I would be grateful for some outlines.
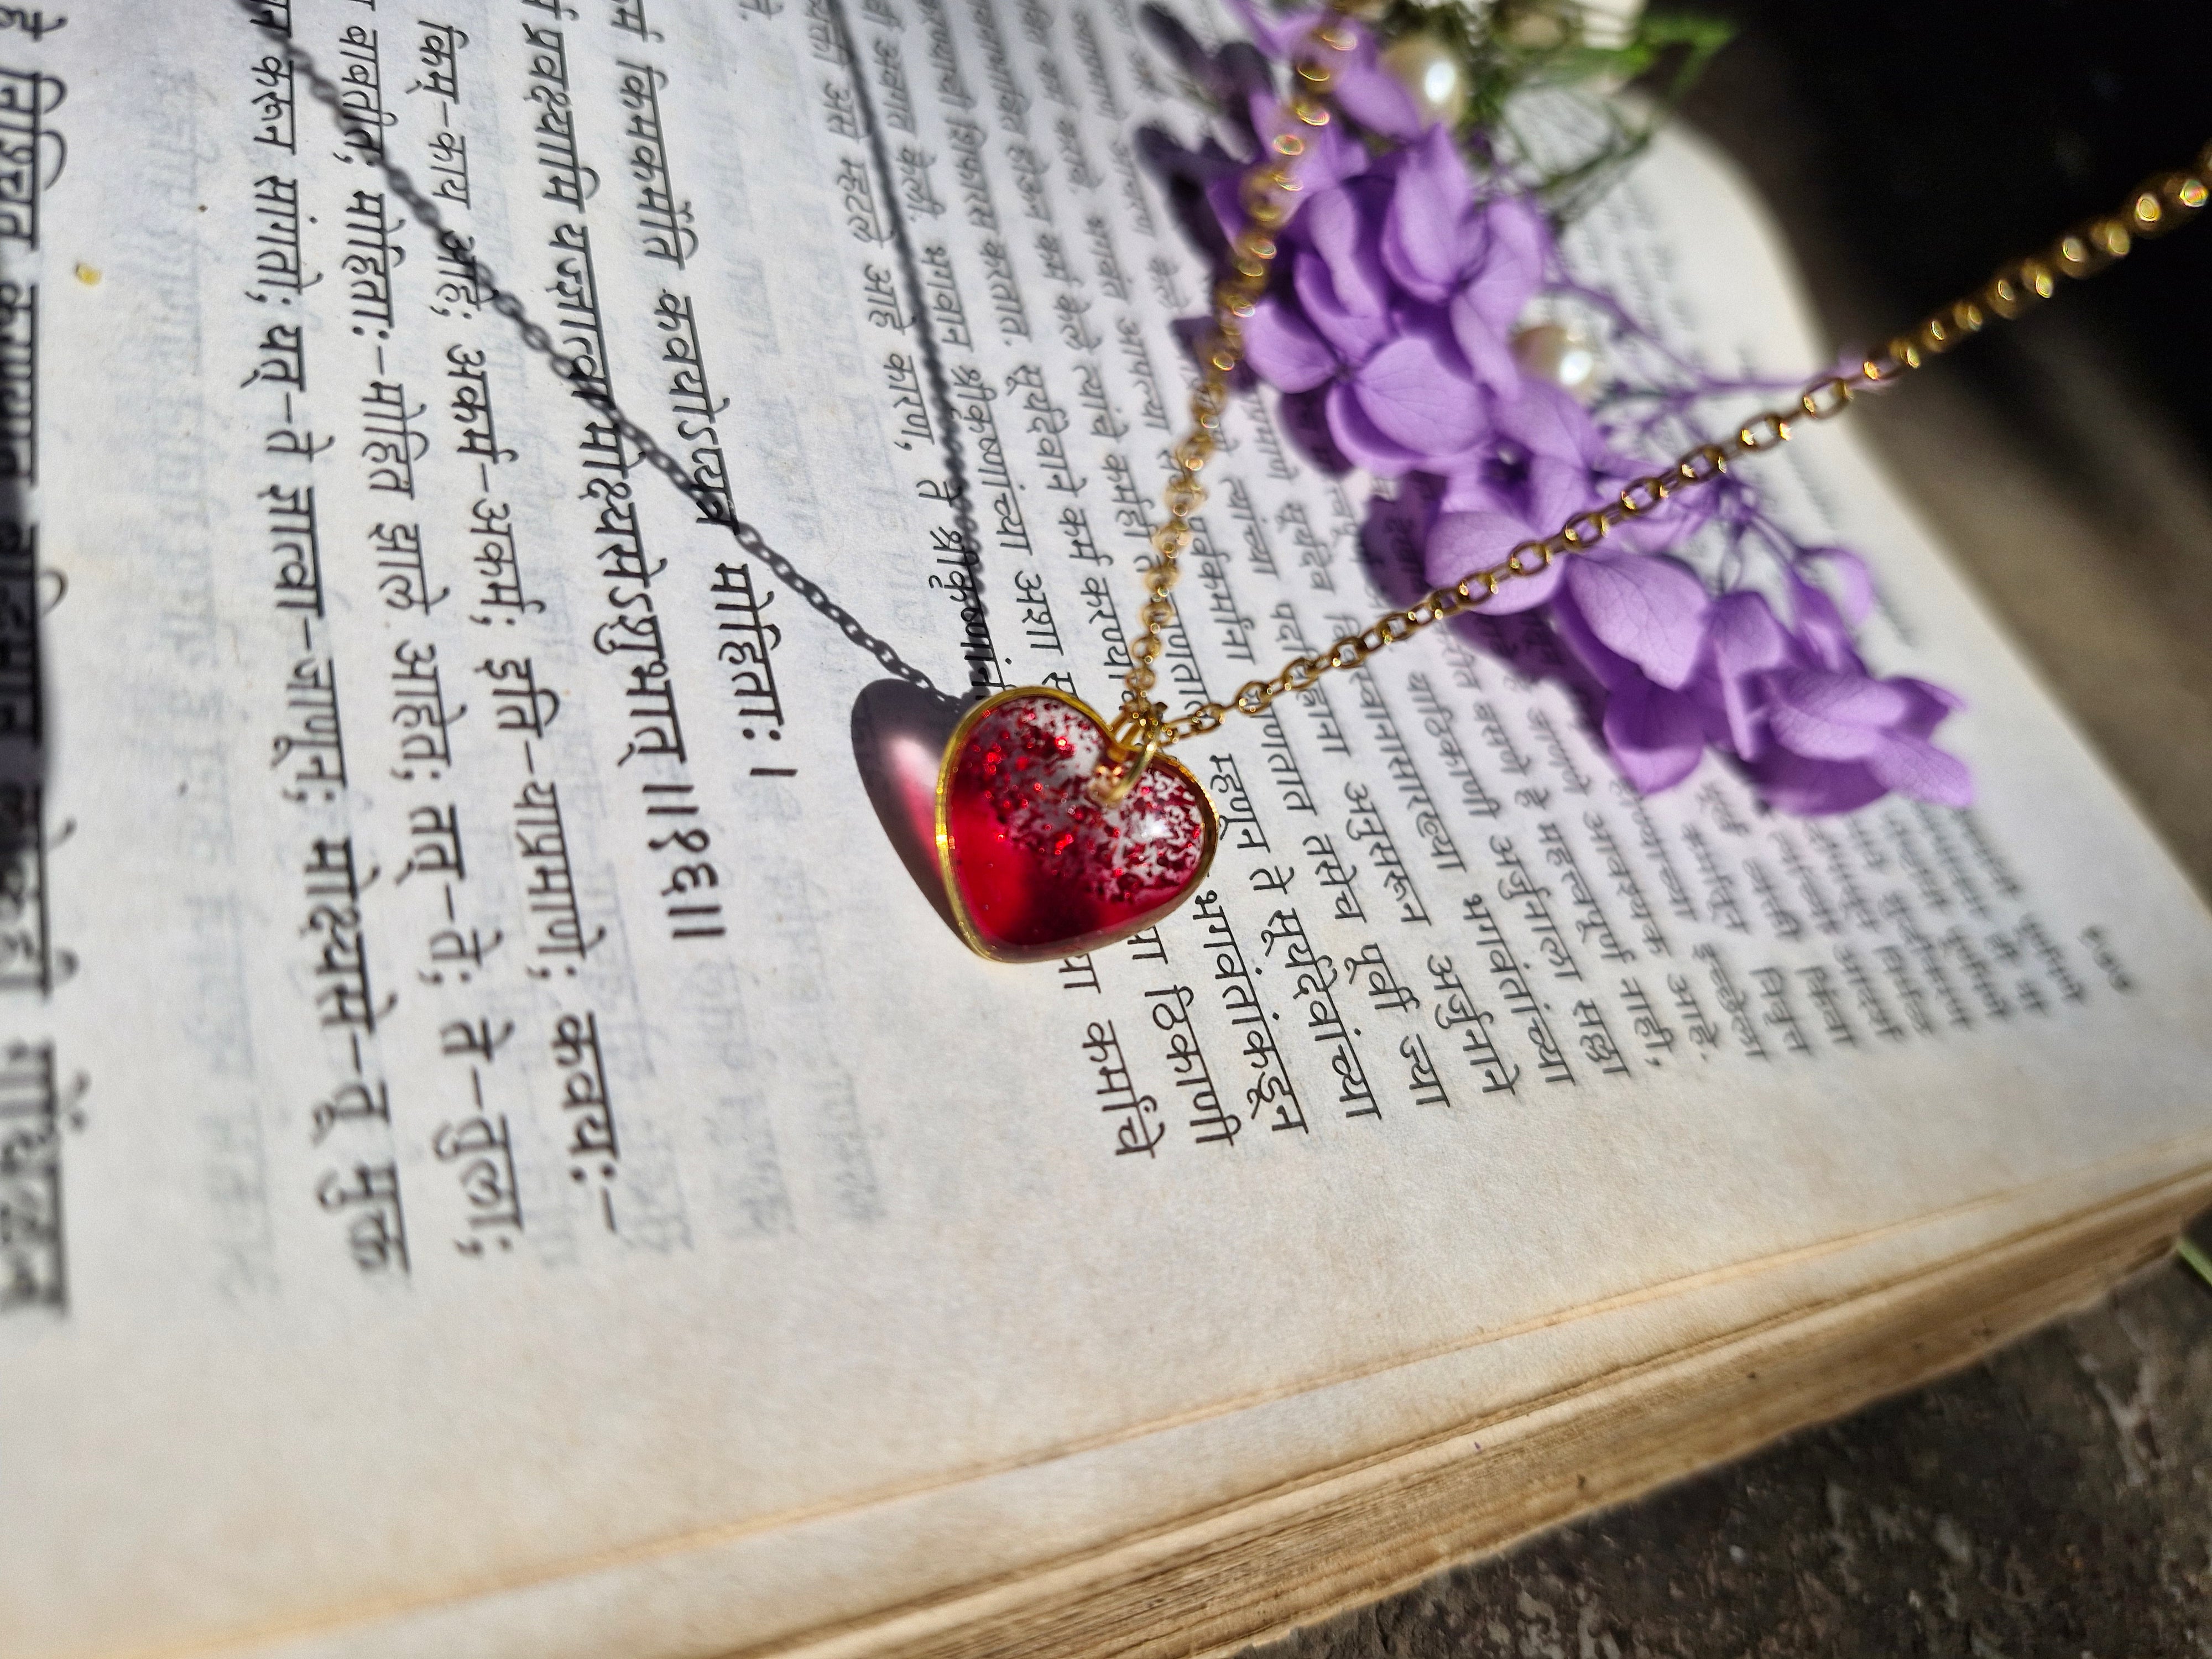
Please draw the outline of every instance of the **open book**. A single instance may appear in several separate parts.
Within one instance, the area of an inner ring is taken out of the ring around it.
[[[1755,465],[1789,522],[1864,550],[1882,586],[1870,653],[1960,688],[1979,806],[1778,819],[1717,764],[1650,800],[1620,786],[1563,693],[1444,629],[1182,750],[1224,816],[1209,886],[1152,933],[1054,965],[993,966],[949,928],[914,804],[969,687],[1050,682],[1109,708],[1186,369],[1171,331],[1206,280],[1136,155],[1139,122],[1195,123],[1116,0],[262,0],[327,79],[340,115],[228,0],[0,12],[0,445],[7,843],[0,925],[0,1650],[13,1656],[1199,1652],[1276,1631],[1958,1363],[2155,1253],[2212,1190],[2212,926],[2184,881],[1840,424]],[[1358,548],[1364,493],[1311,473],[1251,398],[1237,402],[1164,668],[1172,699],[1219,695],[1374,611],[1391,581]],[[1706,362],[1790,374],[1824,359],[1759,213],[1708,155],[1667,141],[1574,234],[1571,255]],[[380,160],[402,164],[564,353],[750,531],[718,526],[556,371],[395,192]]]

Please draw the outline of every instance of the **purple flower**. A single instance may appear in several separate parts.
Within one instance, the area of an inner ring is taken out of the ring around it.
[[[1818,670],[1790,669],[1770,675],[1767,721],[1771,746],[1747,769],[1770,804],[1786,812],[1806,815],[1854,810],[1892,792],[1942,805],[1964,806],[1972,803],[1972,780],[1962,763],[1929,740],[1937,725],[1960,705],[1955,696],[1938,686],[1911,678],[1884,678]]]
[[[1243,225],[1241,176],[1287,125],[1267,64],[1318,52],[1329,57],[1340,121],[1308,130],[1271,286],[1243,326],[1246,371],[1281,391],[1286,426],[1329,471],[1360,468],[1405,484],[1370,516],[1370,544],[1398,550],[1405,571],[1449,586],[1612,501],[1653,466],[1623,453],[1595,418],[1561,387],[1523,374],[1510,348],[1514,330],[1554,261],[1550,228],[1532,198],[1495,179],[1480,185],[1453,132],[1423,121],[1409,94],[1382,68],[1372,33],[1344,19],[1342,48],[1314,39],[1328,12],[1267,13],[1251,0],[1229,0],[1253,40],[1210,53],[1170,20],[1151,19],[1157,35],[1225,114],[1224,137],[1193,151],[1152,131],[1145,142],[1194,236],[1219,257]],[[1765,595],[1750,588],[1717,594],[1669,551],[1718,514],[1740,541],[1753,530],[1780,545],[1745,486],[1683,491],[1615,525],[1601,544],[1500,585],[1479,614],[1500,617],[1543,608],[1621,773],[1645,793],[1673,787],[1694,772],[1709,746],[1731,757],[1772,806],[1799,815],[1851,810],[1892,790],[1933,803],[1963,805],[1972,796],[1966,768],[1931,739],[1958,700],[1917,678],[1875,677],[1857,654],[1852,635],[1872,597],[1864,567],[1841,549],[1796,550],[1783,559],[1783,617]],[[1687,391],[1661,391],[1660,413],[1722,387],[1686,366]]]
[[[1554,562],[1565,572],[1551,605],[1552,621],[1562,640],[1605,689],[1601,731],[1622,773],[1641,793],[1654,793],[1678,784],[1696,769],[1707,743],[1709,723],[1692,686],[1704,661],[1714,603],[1696,574],[1670,557],[1600,550]]]
[[[1270,13],[1253,0],[1229,0],[1230,7],[1246,27],[1255,45],[1268,57],[1285,64],[1302,55],[1315,55],[1328,64],[1333,72],[1330,95],[1336,106],[1358,124],[1382,138],[1402,142],[1419,137],[1425,125],[1411,93],[1380,64],[1380,51],[1372,32],[1357,20],[1338,17],[1334,21],[1351,39],[1349,49],[1336,50],[1312,39],[1314,31],[1332,17],[1325,7],[1284,14]]]
[[[1820,549],[1806,556],[1804,562],[1836,570],[1847,611],[1819,586],[1794,571],[1790,582],[1795,627],[1784,631],[1768,608],[1765,623],[1782,636],[1778,647],[1734,641],[1730,656],[1743,685],[1735,695],[1743,712],[1729,720],[1729,742],[1765,799],[1779,810],[1802,815],[1850,811],[1893,792],[1938,805],[1965,807],[1973,799],[1971,776],[1962,763],[1929,741],[1938,724],[1963,705],[1954,694],[1917,678],[1873,678],[1851,643],[1850,626],[1863,618],[1872,593],[1862,564],[1844,549]],[[1760,595],[1742,594],[1736,600],[1766,607]]]
[[[1499,406],[1490,438],[1460,459],[1444,480],[1440,501],[1450,547],[1443,562],[1460,574],[1502,562],[1515,544],[1558,532],[1570,517],[1616,500],[1625,486],[1647,469],[1614,450],[1581,404],[1557,386],[1528,378],[1516,398]],[[1702,495],[1678,495],[1616,527],[1607,538],[1611,549],[1656,553],[1677,544],[1710,516],[1712,503]],[[1547,600],[1562,575],[1557,564],[1536,576],[1516,580],[1491,603],[1494,612],[1527,610]]]
[[[1482,384],[1500,395],[1516,392],[1522,379],[1509,347],[1510,330],[1540,285],[1552,244],[1547,225],[1540,210],[1527,197],[1505,193],[1480,203],[1463,156],[1451,134],[1440,125],[1398,153],[1401,161],[1381,240],[1382,261],[1401,289],[1417,300],[1446,309],[1453,337]]]
[[[1499,403],[1520,398],[1523,382],[1508,343],[1513,322],[1540,286],[1552,244],[1540,212],[1524,198],[1509,194],[1479,201],[1465,161],[1447,129],[1441,127],[1355,172],[1346,165],[1312,175],[1281,240],[1280,276],[1246,325],[1247,362],[1261,379],[1315,405],[1334,447],[1346,459],[1385,477],[1420,471],[1444,473],[1473,463],[1496,428]],[[1217,188],[1216,207],[1226,221],[1234,204]]]
[[[1708,745],[1734,754],[1771,806],[1800,816],[1855,810],[1891,791],[1942,805],[1969,805],[1972,782],[1963,763],[1930,742],[1935,728],[1960,704],[1950,693],[1915,678],[1874,678],[1850,644],[1850,623],[1863,616],[1870,590],[1857,559],[1837,548],[1801,555],[1802,565],[1834,568],[1852,617],[1802,574],[1790,575],[1794,626],[1785,626],[1763,594],[1747,589],[1711,597],[1697,574],[1674,559],[1601,545],[1587,554],[1565,556],[1535,575],[1505,580],[1482,612],[1504,615],[1548,602],[1554,629],[1603,690],[1601,732],[1625,776],[1644,793],[1667,789],[1692,775]],[[1528,507],[1438,512],[1426,535],[1427,572],[1443,586],[1500,562],[1516,542],[1550,534],[1562,495],[1536,495]]]

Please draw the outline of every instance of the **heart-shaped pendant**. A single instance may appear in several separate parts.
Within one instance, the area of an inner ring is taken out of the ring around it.
[[[1203,878],[1215,851],[1218,827],[1212,805],[1187,767],[1165,755],[1157,757],[1121,803],[1101,807],[1086,791],[1108,744],[1103,721],[1085,703],[1056,690],[1032,686],[999,693],[971,709],[951,735],[939,773],[936,799],[937,854],[955,918],[970,947],[988,958],[1009,962],[1043,961],[1080,953],[1142,930],[1180,904]]]

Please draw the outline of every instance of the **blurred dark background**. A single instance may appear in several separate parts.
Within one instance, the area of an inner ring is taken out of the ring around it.
[[[2212,209],[2015,322],[1990,329],[1854,419],[2204,891],[2212,890]],[[1739,27],[1684,108],[1683,118],[1726,150],[1774,211],[1795,251],[1815,307],[1838,347],[1885,338],[2092,214],[2115,211],[2145,176],[2187,163],[2212,142],[2212,0],[1687,0]]]
[[[1797,212],[1822,218],[1865,299],[1915,316],[1978,284],[2000,261],[2039,246],[2067,223],[2116,208],[2146,174],[2187,164],[2212,138],[2212,6],[2203,0],[1700,0],[1698,10],[1733,19],[1741,31],[1691,110],[1690,119],[1717,132],[1765,187],[1802,196]],[[2188,234],[2150,245],[2019,331],[2031,348],[2062,311],[2188,436],[2200,464],[2212,457],[2212,245]],[[1969,374],[1999,394],[2030,392],[2039,377],[2021,374],[2019,337],[1965,355]]]
[[[2169,1261],[2083,1313],[1951,1378],[1290,1638],[1265,1659],[2132,1659],[2212,1654],[2212,1287]],[[1853,412],[1881,457],[2197,882],[2212,891],[2212,209],[2022,320],[1972,340],[1901,392]],[[1833,344],[1883,339],[2080,219],[2118,208],[2144,175],[2189,162],[2212,138],[2212,0],[1697,0],[1740,27],[1681,116],[1728,153],[1777,215]]]

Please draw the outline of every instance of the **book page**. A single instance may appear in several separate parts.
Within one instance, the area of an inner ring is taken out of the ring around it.
[[[1170,325],[1200,308],[1207,276],[1137,155],[1142,122],[1199,126],[1123,0],[263,1],[330,83],[337,113],[234,5],[138,3],[0,23],[0,455],[8,872],[0,882],[0,1645],[11,1654],[392,1650],[393,1631],[478,1607],[455,1651],[690,1652],[793,1634],[1092,1545],[1146,1510],[1221,1502],[1340,1455],[1929,1260],[2206,1160],[2203,908],[1854,445],[1832,428],[1755,466],[1784,522],[1865,553],[1882,590],[1871,656],[1959,688],[1979,805],[1777,818],[1718,763],[1649,800],[1620,782],[1527,629],[1431,635],[1181,750],[1223,814],[1221,852],[1195,901],[1146,935],[1056,965],[1001,967],[969,955],[946,921],[927,839],[938,744],[973,690],[1043,683],[1111,708],[1188,372]],[[1268,398],[1237,402],[1162,666],[1170,702],[1216,697],[1368,620],[1405,580],[1360,550],[1367,487],[1303,464]],[[1821,356],[1752,210],[1700,151],[1674,141],[1603,203],[1567,250],[1675,343],[1718,365],[1793,374]],[[574,386],[392,186],[400,164],[586,384]],[[665,1562],[722,1547],[755,1552],[678,1603]],[[611,395],[690,479],[687,496],[580,390]],[[1398,1373],[1401,1403],[1363,1417],[1328,1385]],[[956,1530],[912,1518],[928,1493],[968,1493]],[[1105,1445],[1147,1449],[1094,1480],[1074,1460]]]

